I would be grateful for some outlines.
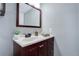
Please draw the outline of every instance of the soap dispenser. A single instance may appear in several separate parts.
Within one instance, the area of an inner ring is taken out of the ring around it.
[[[35,36],[38,36],[38,31],[35,31]]]

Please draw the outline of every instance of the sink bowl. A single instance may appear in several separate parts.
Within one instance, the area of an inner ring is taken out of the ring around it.
[[[37,40],[42,38],[42,36],[37,36],[33,37],[26,38],[22,41],[30,41]]]
[[[23,38],[22,38],[17,41],[24,43],[24,44],[27,43],[34,41],[36,41],[43,38],[42,36],[31,36],[33,37]]]

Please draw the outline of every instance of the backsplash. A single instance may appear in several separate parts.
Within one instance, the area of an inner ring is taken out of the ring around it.
[[[35,33],[33,32],[38,31],[38,33],[41,33],[42,29],[43,28],[27,28],[23,27],[25,28],[21,27],[23,28],[19,27],[16,27],[16,31],[17,30],[21,31],[21,33],[26,33],[24,34],[31,33]]]

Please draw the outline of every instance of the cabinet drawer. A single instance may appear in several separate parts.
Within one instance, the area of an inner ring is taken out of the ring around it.
[[[47,41],[43,41],[39,43],[38,48],[39,56],[47,56],[48,55],[47,52]]]

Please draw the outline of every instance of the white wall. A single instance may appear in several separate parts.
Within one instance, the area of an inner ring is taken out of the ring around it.
[[[78,52],[79,48],[79,4],[77,4],[77,10],[78,14],[77,17],[78,15],[77,19],[78,17],[77,24],[77,33],[78,31],[77,36],[78,36],[77,41],[77,46],[76,44],[77,48],[78,56],[79,54],[79,50]]]
[[[0,16],[0,57],[2,55],[3,56],[12,55],[13,53],[13,43],[12,39],[13,35],[16,25],[16,10],[15,12],[16,8],[16,5],[14,4],[6,4],[6,11],[5,16]]]
[[[58,4],[60,3],[56,4],[50,3],[51,4],[47,3],[43,4],[45,3],[41,3],[42,14],[43,12],[42,16],[43,24],[42,22],[43,26],[44,27],[42,27],[44,31],[47,31],[48,33],[49,28],[52,28],[53,31],[52,32],[55,36],[55,50],[54,48],[55,52],[55,55],[60,55],[67,56],[72,55],[70,56],[74,55],[78,55],[78,52],[76,44],[77,42],[78,37],[77,36],[77,19],[78,21],[77,12],[78,14],[77,9],[77,4],[60,4],[62,3]]]

